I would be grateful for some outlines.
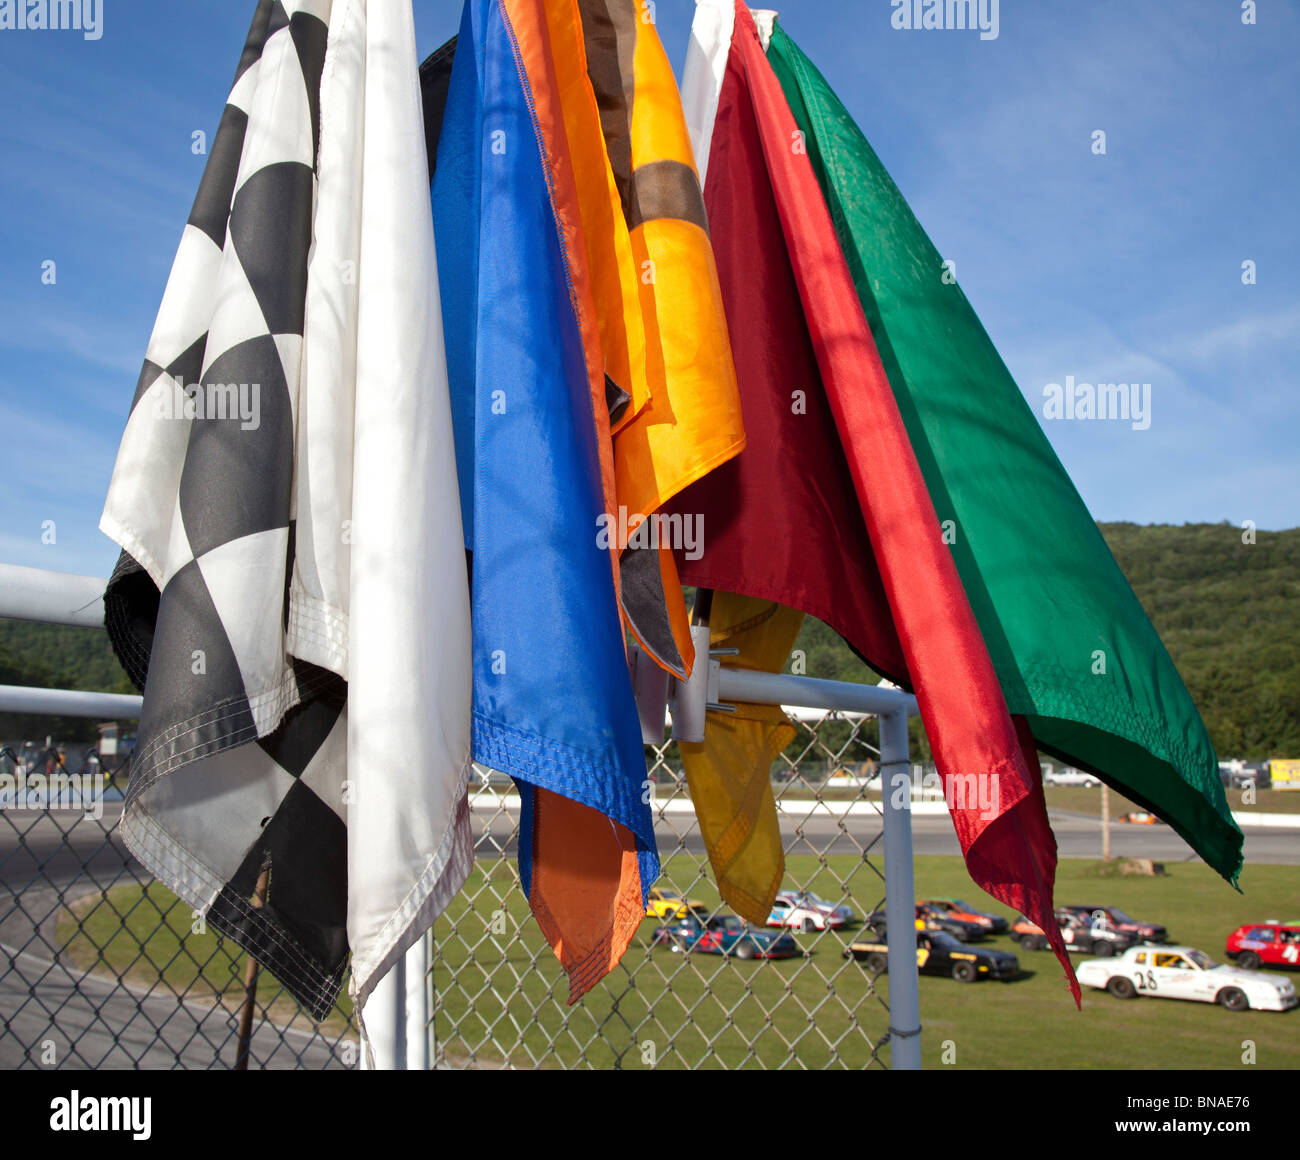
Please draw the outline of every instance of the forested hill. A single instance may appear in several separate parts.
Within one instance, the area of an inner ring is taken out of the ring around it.
[[[1100,524],[1107,542],[1165,643],[1206,722],[1219,756],[1254,758],[1300,756],[1300,527],[1280,532],[1243,532],[1241,526],[1218,524],[1140,526],[1126,523]]]
[[[1225,524],[1162,525],[1102,524],[1101,529],[1117,559],[1168,648],[1205,719],[1219,755],[1249,758],[1300,756],[1300,529],[1254,533],[1254,543],[1244,543],[1241,527]],[[102,632],[0,620],[0,683],[132,692]],[[820,623],[807,621],[796,647],[805,650],[808,676],[861,681],[876,679],[833,632]],[[0,738],[49,731],[49,725],[0,714]],[[94,737],[93,723],[64,723],[58,731],[68,738]]]
[[[1154,525],[1104,523],[1099,525],[1111,549],[1167,647],[1204,718],[1219,755],[1252,759],[1300,755],[1300,529],[1253,533],[1255,543],[1244,543],[1242,527],[1226,524]],[[862,681],[876,679],[827,626],[807,622],[796,647],[806,650],[808,674],[829,679]]]

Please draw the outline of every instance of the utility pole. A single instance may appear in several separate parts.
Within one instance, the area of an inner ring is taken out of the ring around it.
[[[1103,861],[1107,862],[1111,861],[1110,840],[1110,828],[1109,787],[1103,782],[1101,786],[1101,805],[1103,848]]]

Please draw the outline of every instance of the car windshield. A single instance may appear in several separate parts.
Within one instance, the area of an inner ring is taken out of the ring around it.
[[[964,901],[960,899],[951,899],[951,905],[960,910],[970,913],[978,913],[976,910]]]
[[[1190,950],[1186,955],[1197,967],[1203,970],[1209,970],[1214,968],[1217,964],[1210,957],[1200,950]]]
[[[953,950],[964,951],[964,946],[953,936],[945,932],[932,932],[928,936],[932,947],[942,948],[949,951]]]
[[[728,916],[718,920],[715,920],[718,927],[728,933],[740,933],[745,930],[746,924],[739,918],[732,916]]]
[[[1118,923],[1126,923],[1133,924],[1137,922],[1121,910],[1112,906],[1108,912],[1111,919]]]

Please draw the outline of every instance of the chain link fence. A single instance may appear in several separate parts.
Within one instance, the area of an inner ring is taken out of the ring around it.
[[[809,712],[796,721],[798,733],[771,771],[787,855],[785,886],[794,893],[778,958],[749,957],[753,936],[716,955],[675,936],[674,926],[690,912],[703,920],[725,918],[673,743],[646,748],[663,874],[655,885],[659,896],[620,966],[579,1003],[569,1008],[564,975],[531,919],[517,871],[518,799],[508,778],[477,767],[471,793],[478,861],[465,888],[433,930],[431,1027],[434,1066],[449,1068],[808,1068],[885,1066],[889,1014],[883,983],[847,952],[868,916],[884,906],[883,835],[876,772],[875,720]],[[358,1036],[345,1000],[322,1024],[313,1023],[275,981],[156,882],[126,851],[117,834],[126,770],[91,750],[71,767],[55,753],[22,756],[7,749],[0,770],[0,1068],[318,1068],[359,1066]]]

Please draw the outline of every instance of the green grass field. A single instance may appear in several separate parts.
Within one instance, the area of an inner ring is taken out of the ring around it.
[[[1225,795],[1232,811],[1268,813],[1300,813],[1300,791],[1258,790],[1253,793],[1254,802],[1250,804],[1243,801],[1244,791],[1239,789],[1225,789]],[[1045,786],[1045,796],[1049,809],[1060,809],[1100,816],[1101,806],[1101,789],[1076,786]],[[1112,819],[1125,812],[1142,808],[1112,790],[1110,794],[1110,810]]]
[[[1243,801],[1244,791],[1237,789],[1226,789],[1225,794],[1230,808],[1235,811],[1247,812],[1300,814],[1300,791],[1260,790],[1253,792],[1253,803]],[[1079,786],[1045,786],[1045,796],[1049,809],[1066,810],[1100,817],[1101,794],[1099,789]],[[861,790],[849,788],[822,789],[819,796],[826,801],[856,801],[863,795]],[[1110,813],[1113,820],[1123,813],[1143,808],[1112,790],[1110,794]],[[782,797],[794,801],[811,799],[815,795],[806,787],[796,783],[780,792]],[[878,799],[878,793],[871,789],[867,794]]]
[[[841,955],[853,932],[796,935],[807,957],[764,964],[649,948],[655,920],[647,919],[623,963],[578,1005],[566,1008],[567,983],[530,918],[511,862],[483,859],[451,909],[437,924],[438,1040],[452,1063],[626,1067],[865,1066],[889,1019],[864,969]],[[1243,1066],[1243,1042],[1253,1042],[1257,1067],[1300,1068],[1300,1011],[1232,1013],[1214,1006],[1144,998],[1125,1003],[1100,992],[1085,992],[1082,1012],[1076,1010],[1050,952],[1020,952],[1005,936],[983,944],[1018,951],[1025,974],[1018,982],[970,984],[922,976],[920,991],[925,1066],[971,1068],[1159,1069],[1172,1067],[1233,1070]],[[1244,921],[1300,917],[1300,871],[1293,867],[1247,867],[1240,896],[1202,865],[1177,865],[1163,878],[1099,878],[1093,863],[1065,861],[1059,870],[1057,898],[1060,903],[1109,903],[1168,926],[1172,937],[1222,958],[1225,935]],[[190,913],[156,887],[122,887],[84,916],[86,934],[80,936],[70,915],[59,928],[75,961],[146,983],[161,976],[180,990],[188,985],[234,1006],[239,997],[240,957],[211,935],[189,935]],[[882,902],[884,885],[871,868],[853,857],[791,857],[787,878],[837,899],[847,878],[851,903],[861,915]],[[959,859],[923,856],[916,860],[917,895],[952,895],[999,913],[1011,914],[972,886]],[[692,856],[678,853],[666,866],[666,882],[677,881],[690,897],[715,905],[717,897]],[[287,1018],[289,1000],[272,996],[265,975],[259,997],[274,998],[273,1017]],[[157,930],[160,907],[168,921]]]
[[[233,1012],[242,1003],[245,954],[235,945],[208,930],[195,934],[192,911],[156,881],[145,888],[138,885],[121,886],[76,904],[61,914],[57,929],[61,953],[83,970],[89,969],[165,995],[172,991],[196,1002],[218,1004]],[[260,972],[257,988],[257,1010],[279,1023],[310,1029],[310,1022],[270,973]],[[348,1028],[351,1006],[345,992],[336,1011],[327,1021],[324,1029],[332,1038]]]

